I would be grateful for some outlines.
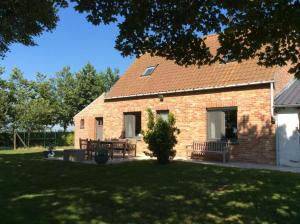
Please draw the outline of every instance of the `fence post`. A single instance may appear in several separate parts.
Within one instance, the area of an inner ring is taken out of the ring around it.
[[[13,147],[15,151],[16,149],[16,131],[17,130],[13,129]]]

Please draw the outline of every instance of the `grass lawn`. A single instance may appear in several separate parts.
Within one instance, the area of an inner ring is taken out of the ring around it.
[[[42,159],[40,151],[36,150],[0,151],[0,223],[10,223],[73,223],[91,224],[102,223],[241,223],[300,223],[300,174],[270,171],[246,170],[177,162],[173,162],[169,165],[161,166],[152,161],[133,162],[114,165],[100,166],[58,161],[49,161]]]

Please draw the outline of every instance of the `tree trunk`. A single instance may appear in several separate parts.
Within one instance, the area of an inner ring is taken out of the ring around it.
[[[28,131],[27,134],[27,146],[30,147],[30,131]]]
[[[16,136],[17,138],[16,134],[16,130],[14,128],[13,131],[13,147],[15,151],[17,147],[16,140]]]

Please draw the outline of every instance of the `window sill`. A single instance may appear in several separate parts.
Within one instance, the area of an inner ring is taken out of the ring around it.
[[[239,143],[239,141],[237,140],[226,140],[228,141],[215,139],[211,139],[206,141],[211,142],[226,142],[231,145],[238,145]]]
[[[132,137],[130,138],[126,138],[124,139],[131,140],[142,141],[142,138],[140,137]]]

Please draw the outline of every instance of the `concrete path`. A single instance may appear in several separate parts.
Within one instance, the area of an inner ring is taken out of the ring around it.
[[[269,170],[286,172],[300,173],[300,167],[292,167],[278,166],[259,164],[250,163],[232,162],[223,163],[219,162],[211,162],[198,160],[190,159],[178,159],[180,158],[174,160],[181,161],[195,163],[207,165],[213,165],[225,167],[230,167],[246,169],[250,169]]]
[[[300,167],[296,168],[292,167],[276,166],[260,164],[249,163],[233,162],[222,163],[220,162],[212,162],[199,160],[191,159],[187,159],[183,157],[175,157],[174,161],[178,161],[187,162],[198,164],[211,165],[226,167],[230,167],[246,169],[250,169],[269,170],[287,172],[300,173]],[[124,158],[116,158],[107,162],[107,164],[119,164],[119,163],[135,161],[147,160],[152,159],[147,156],[142,155],[140,156],[128,158],[122,159]],[[89,161],[80,161],[81,163],[88,164],[96,164],[95,161],[91,160]],[[48,158],[51,160],[63,160],[62,156],[57,158]]]

